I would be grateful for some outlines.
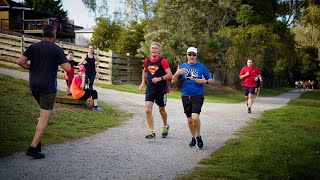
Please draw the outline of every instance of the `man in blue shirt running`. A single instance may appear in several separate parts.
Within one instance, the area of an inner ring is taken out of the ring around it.
[[[201,149],[203,146],[203,142],[202,138],[200,134],[200,129],[201,123],[199,118],[201,110],[204,100],[204,84],[209,84],[213,83],[213,79],[211,77],[209,72],[205,66],[199,62],[197,62],[197,56],[198,50],[194,47],[189,47],[187,50],[187,57],[188,61],[180,65],[175,73],[172,78],[172,84],[175,84],[179,79],[182,83],[182,101],[184,109],[184,113],[186,114],[190,131],[192,135],[192,139],[188,146],[193,147],[197,144],[197,147]]]

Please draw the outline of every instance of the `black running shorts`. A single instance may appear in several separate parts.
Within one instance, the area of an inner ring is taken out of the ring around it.
[[[184,109],[184,113],[185,113],[187,117],[191,117],[191,114],[194,113],[200,114],[202,106],[204,102],[204,96],[202,95],[198,95],[200,96],[182,96],[182,101]]]
[[[34,97],[38,103],[41,109],[48,110],[53,110],[55,100],[56,96],[56,92],[50,92],[46,93],[44,92],[32,91],[32,93]]]
[[[166,93],[162,94],[164,93],[151,93],[147,92],[145,95],[145,101],[149,101],[154,102],[160,107],[165,107],[166,105],[167,98]]]
[[[248,96],[249,93],[254,94],[255,92],[255,87],[248,87],[244,86],[243,88],[245,96]]]

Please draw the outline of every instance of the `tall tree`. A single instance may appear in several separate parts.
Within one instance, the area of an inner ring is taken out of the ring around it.
[[[246,63],[247,58],[253,58],[255,65],[259,66],[263,73],[268,73],[268,76],[275,74],[274,68],[279,55],[280,48],[279,47],[279,36],[273,33],[272,29],[267,27],[263,25],[256,25],[254,26],[243,27],[233,28],[223,28],[219,33],[227,37],[231,40],[232,45],[228,49],[226,53],[225,62],[223,70],[227,75],[226,84],[235,87],[240,87],[240,81],[238,77],[239,71]]]
[[[68,15],[68,12],[64,10],[63,11],[63,7],[62,0],[25,0],[24,3],[25,6],[34,8],[36,10],[42,12],[46,12],[51,13],[57,15],[62,19],[66,19]]]
[[[208,60],[218,57],[214,54],[219,54],[220,50],[216,49],[212,54],[213,49],[208,46],[208,44],[212,44],[215,35],[219,28],[227,25],[234,20],[234,16],[237,8],[240,4],[240,0],[233,1],[229,0],[213,0],[192,1],[184,0],[159,0],[154,10],[154,15],[151,19],[146,29],[145,42],[139,50],[139,55],[147,57],[149,44],[153,41],[159,41],[163,47],[163,53],[168,59],[170,63],[176,65],[185,60],[184,52],[188,46],[195,46],[201,49],[201,61],[204,62],[208,61],[207,65],[210,64]]]
[[[316,4],[310,4],[309,7],[303,9],[301,18],[298,23],[298,24],[293,30],[296,36],[296,40],[298,44],[299,52],[302,63],[302,72],[305,78],[317,79],[320,80],[320,6]]]
[[[87,9],[90,9],[88,10],[94,12],[95,15],[96,13],[97,5],[96,0],[82,0],[83,3]]]
[[[96,18],[97,24],[91,40],[91,44],[97,47],[102,50],[106,51],[113,50],[122,30],[122,28],[117,22],[113,21],[108,18]]]
[[[130,21],[138,21],[144,19],[149,19],[152,17],[153,13],[153,11],[152,11],[157,1],[155,0],[124,0],[124,6],[126,10],[125,9],[124,15],[127,17],[124,19],[128,19]]]

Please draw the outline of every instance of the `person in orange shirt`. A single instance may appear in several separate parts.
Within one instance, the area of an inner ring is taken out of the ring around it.
[[[85,89],[84,91],[85,81],[85,75],[86,69],[82,64],[79,68],[78,73],[79,74],[75,76],[72,81],[71,88],[72,97],[75,99],[77,99],[84,100],[89,98],[92,97],[93,101],[93,105],[92,109],[95,111],[100,111],[103,109],[99,106],[98,105],[98,95],[96,90],[90,89]]]

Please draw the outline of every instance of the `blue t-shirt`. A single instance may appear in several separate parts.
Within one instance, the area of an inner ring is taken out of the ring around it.
[[[206,67],[202,64],[198,62],[194,63],[196,64],[191,65],[186,62],[186,63],[181,64],[179,67],[180,69],[183,68],[187,69],[187,71],[186,73],[179,76],[179,80],[180,78],[182,82],[182,96],[189,96],[204,95],[204,86],[203,84],[199,84],[195,81],[197,77],[198,78],[201,79],[203,74],[206,80],[207,79],[211,78],[210,75],[210,74]]]
[[[30,62],[29,78],[30,88],[32,91],[49,92],[57,92],[57,77],[58,65],[69,62],[68,61],[64,53],[62,48],[52,42],[46,41],[40,41],[29,46],[27,50],[22,54],[27,57]]]

